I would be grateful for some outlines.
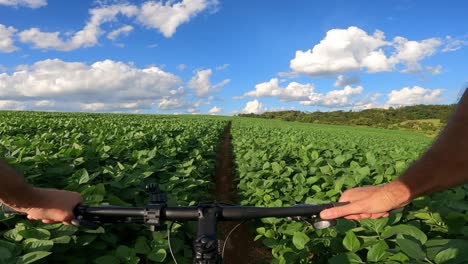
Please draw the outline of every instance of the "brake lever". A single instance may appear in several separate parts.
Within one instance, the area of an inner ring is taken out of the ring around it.
[[[319,230],[329,228],[334,226],[337,224],[337,220],[335,219],[328,220],[324,220],[319,217],[319,215],[313,215],[309,217],[300,216],[292,217],[288,217],[289,220],[296,221],[304,221],[310,224],[315,228],[313,229]],[[333,202],[335,203],[330,203],[334,206],[332,207],[342,206],[350,203],[348,202]],[[294,206],[300,206],[305,204],[298,204]]]
[[[320,218],[315,215],[314,215],[310,217],[297,216],[293,217],[288,217],[288,220],[295,221],[302,221],[306,222],[311,225],[317,230],[329,228],[334,226],[338,223],[337,222],[335,219],[329,220],[324,220]]]

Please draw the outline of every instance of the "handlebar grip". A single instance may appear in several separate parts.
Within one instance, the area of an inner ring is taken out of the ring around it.
[[[3,212],[5,214],[11,214],[22,215],[26,215],[26,213],[20,212],[4,204],[0,204],[0,208]]]

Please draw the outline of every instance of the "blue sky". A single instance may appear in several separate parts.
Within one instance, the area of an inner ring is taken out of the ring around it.
[[[375,107],[394,107],[416,104],[442,104],[455,103],[460,92],[467,83],[468,33],[465,1],[391,1],[226,1],[204,0],[162,1],[102,1],[0,0],[0,109],[70,111],[165,113],[208,113],[230,115],[242,112],[258,112],[291,109],[306,111],[358,110]]]

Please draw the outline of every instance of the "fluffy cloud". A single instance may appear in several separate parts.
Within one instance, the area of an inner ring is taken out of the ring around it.
[[[12,6],[14,7],[23,6],[31,8],[37,8],[42,7],[47,5],[47,1],[45,0],[0,0],[0,5]]]
[[[356,27],[350,27],[347,29],[333,29],[327,32],[326,37],[318,44],[314,46],[312,50],[302,51],[296,51],[296,56],[290,63],[290,68],[296,72],[311,75],[327,75],[359,70],[364,67],[371,71],[381,71],[390,70],[390,66],[387,62],[387,58],[381,48],[390,44],[385,39],[384,33],[380,31],[375,31],[373,35],[369,35],[364,31]]]
[[[216,106],[212,108],[207,112],[210,114],[214,114],[212,115],[217,114],[218,114],[222,112],[222,109]]]
[[[154,103],[159,103],[160,109],[167,109],[178,105],[185,93],[182,87],[182,79],[155,66],[140,69],[130,64],[109,60],[99,61],[89,65],[78,62],[65,62],[58,59],[40,61],[30,66],[25,65],[18,67],[16,71],[10,74],[4,73],[0,74],[0,99],[5,107],[6,102],[16,102],[20,104],[26,104],[28,109],[35,109],[68,110],[75,111],[79,110],[102,111],[119,111],[145,109],[150,109]]]
[[[95,8],[90,10],[91,19],[90,19],[83,29],[75,33],[72,37],[67,40],[62,40],[60,37],[60,32],[43,32],[37,28],[33,28],[20,32],[19,35],[20,40],[25,43],[33,43],[33,48],[40,49],[55,49],[65,51],[73,50],[78,48],[95,46],[98,42],[99,37],[105,32],[101,28],[101,24],[114,21],[119,14],[127,17],[131,17],[138,14],[138,9],[136,6],[124,4],[110,6]]]
[[[195,76],[190,80],[188,84],[189,88],[193,89],[197,97],[205,97],[210,95],[210,94],[218,92],[220,88],[221,88],[231,81],[228,79],[224,80],[221,82],[216,84],[212,84],[210,80],[210,76],[212,75],[212,70],[210,69],[206,69],[204,70],[199,70],[195,72]]]
[[[176,3],[173,1],[166,1],[165,3],[162,1],[154,2],[156,1],[148,1],[141,6],[139,15],[137,20],[147,27],[157,29],[166,37],[170,37],[175,33],[178,26],[189,21],[190,19],[209,7],[218,5],[218,0],[183,0],[182,2]]]
[[[361,94],[363,90],[362,86],[357,86],[355,89],[350,86],[346,86],[341,90],[333,90],[325,94],[317,93],[313,93],[309,95],[308,100],[300,101],[300,104],[305,105],[311,106],[336,107],[347,107],[355,105],[350,99],[354,96]]]
[[[99,42],[99,38],[106,32],[102,27],[103,24],[116,21],[119,15],[127,18],[131,18],[147,27],[158,29],[167,37],[171,37],[175,33],[177,28],[180,24],[185,23],[202,11],[219,3],[215,0],[184,0],[176,4],[172,1],[160,2],[148,1],[144,3],[139,7],[135,5],[126,3],[100,6],[89,10],[90,18],[84,28],[77,32],[67,39],[63,39],[60,32],[44,32],[37,28],[30,28],[19,33],[19,37],[22,42],[33,44],[33,48],[40,49],[54,49],[64,51],[68,51],[80,48],[95,46]],[[134,27],[127,25],[108,33],[108,38],[113,39],[122,34],[128,34]]]
[[[12,27],[7,27],[1,24],[0,25],[0,52],[12,52],[18,49],[14,46],[13,38],[13,34],[17,31]]]
[[[436,65],[438,66],[426,66],[425,69],[431,73],[435,75],[438,74],[440,74],[442,71],[442,66],[440,65]]]
[[[422,104],[430,104],[435,103],[441,100],[440,96],[442,95],[443,89],[428,89],[418,86],[413,86],[412,88],[408,87],[405,87],[400,90],[393,90],[388,94],[388,98],[387,105],[400,106]]]
[[[281,101],[297,101],[308,100],[308,99],[313,92],[315,88],[312,84],[302,84],[295,82],[290,82],[287,87],[282,90],[280,95],[279,98]]]
[[[361,81],[359,76],[357,75],[346,76],[344,75],[339,75],[335,83],[334,84],[335,87],[343,87],[349,85],[357,84]]]
[[[269,81],[255,85],[255,90],[246,93],[241,97],[275,97],[281,101],[298,101],[304,105],[310,105],[331,107],[348,106],[351,104],[350,100],[353,96],[361,94],[364,89],[360,86],[353,88],[348,85],[341,90],[334,90],[324,94],[315,92],[315,87],[311,84],[303,84],[296,82],[291,82],[284,88],[280,87],[278,78],[274,78]]]
[[[282,90],[280,86],[279,85],[279,80],[276,78],[272,78],[270,81],[261,83],[255,86],[255,90],[245,93],[244,96],[257,97],[271,97],[280,95]]]
[[[403,63],[407,68],[402,71],[412,73],[417,73],[421,71],[421,66],[418,62],[425,58],[434,54],[436,50],[436,48],[442,44],[441,40],[436,38],[432,38],[424,40],[420,42],[414,41],[409,41],[405,38],[401,37],[396,37],[394,40],[396,51],[396,53],[391,57],[397,62]]]
[[[255,99],[255,100],[247,102],[245,107],[243,108],[242,113],[246,113],[246,114],[250,113],[259,114],[265,112],[266,110],[262,103]]]
[[[110,32],[107,36],[108,39],[115,40],[118,36],[123,35],[127,35],[134,29],[133,27],[129,25],[126,25]]]
[[[436,50],[442,43],[441,39],[433,38],[427,39],[420,41],[411,41],[405,38],[397,36],[391,41],[385,40],[385,34],[381,31],[377,30],[371,35],[359,28],[355,27],[350,27],[346,29],[333,29],[328,31],[324,39],[310,50],[304,51],[296,51],[296,57],[290,61],[290,67],[294,72],[315,76],[333,75],[347,72],[363,70],[372,73],[386,71],[393,71],[398,64],[404,66],[403,72],[413,73],[420,71],[421,67],[419,62],[425,58],[434,54]],[[389,54],[385,53],[384,49],[393,51]]]
[[[170,110],[181,109],[186,108],[192,106],[188,103],[183,101],[183,98],[175,97],[168,97],[160,100],[159,99],[158,107],[159,109],[164,110]]]

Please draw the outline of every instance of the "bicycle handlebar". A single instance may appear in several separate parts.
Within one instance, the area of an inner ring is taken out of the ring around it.
[[[312,204],[302,204],[285,207],[265,207],[243,206],[220,205],[215,203],[210,204],[201,204],[198,206],[188,206],[162,207],[159,218],[163,220],[174,221],[194,221],[199,219],[200,215],[200,208],[205,207],[215,207],[217,210],[217,219],[221,221],[245,220],[272,217],[313,216],[318,216],[322,210],[347,204],[348,203],[336,203],[320,204],[316,205]],[[152,210],[151,206],[145,207],[130,207],[108,206],[96,206],[78,205],[74,211],[75,217],[81,217],[92,220],[101,218],[109,220],[113,218],[117,219],[122,218],[134,219],[143,218]],[[0,207],[5,214],[9,214],[26,215],[3,204]]]
[[[347,203],[334,203],[314,205],[304,204],[286,207],[264,207],[242,206],[230,206],[214,204],[202,204],[198,206],[187,206],[165,207],[161,208],[161,214],[159,217],[164,220],[173,221],[183,221],[198,220],[199,216],[200,207],[212,206],[216,207],[218,211],[217,219],[223,221],[256,219],[260,218],[273,217],[304,216],[310,216],[319,215],[322,210],[346,204]],[[134,207],[98,206],[84,206],[80,205],[75,210],[75,215],[80,216],[115,217],[144,217],[146,213],[152,208],[144,207]]]
[[[336,220],[322,220],[318,217],[321,211],[330,208],[344,205],[349,203],[331,203],[314,205],[312,204],[300,204],[292,206],[282,207],[262,207],[231,205],[225,205],[217,203],[201,203],[196,206],[167,206],[165,196],[159,192],[157,185],[149,185],[148,189],[150,194],[150,203],[144,207],[97,206],[79,205],[75,207],[74,211],[75,219],[71,221],[73,225],[96,229],[100,224],[109,223],[136,223],[148,225],[154,232],[154,228],[162,226],[164,221],[198,221],[197,235],[194,241],[194,263],[215,264],[221,263],[222,257],[218,255],[216,240],[216,224],[219,221],[248,220],[270,217],[291,217],[295,220],[305,220],[311,224],[317,229],[327,228],[336,224]],[[11,208],[5,205],[0,204],[0,209],[7,214],[14,214],[27,215]]]

